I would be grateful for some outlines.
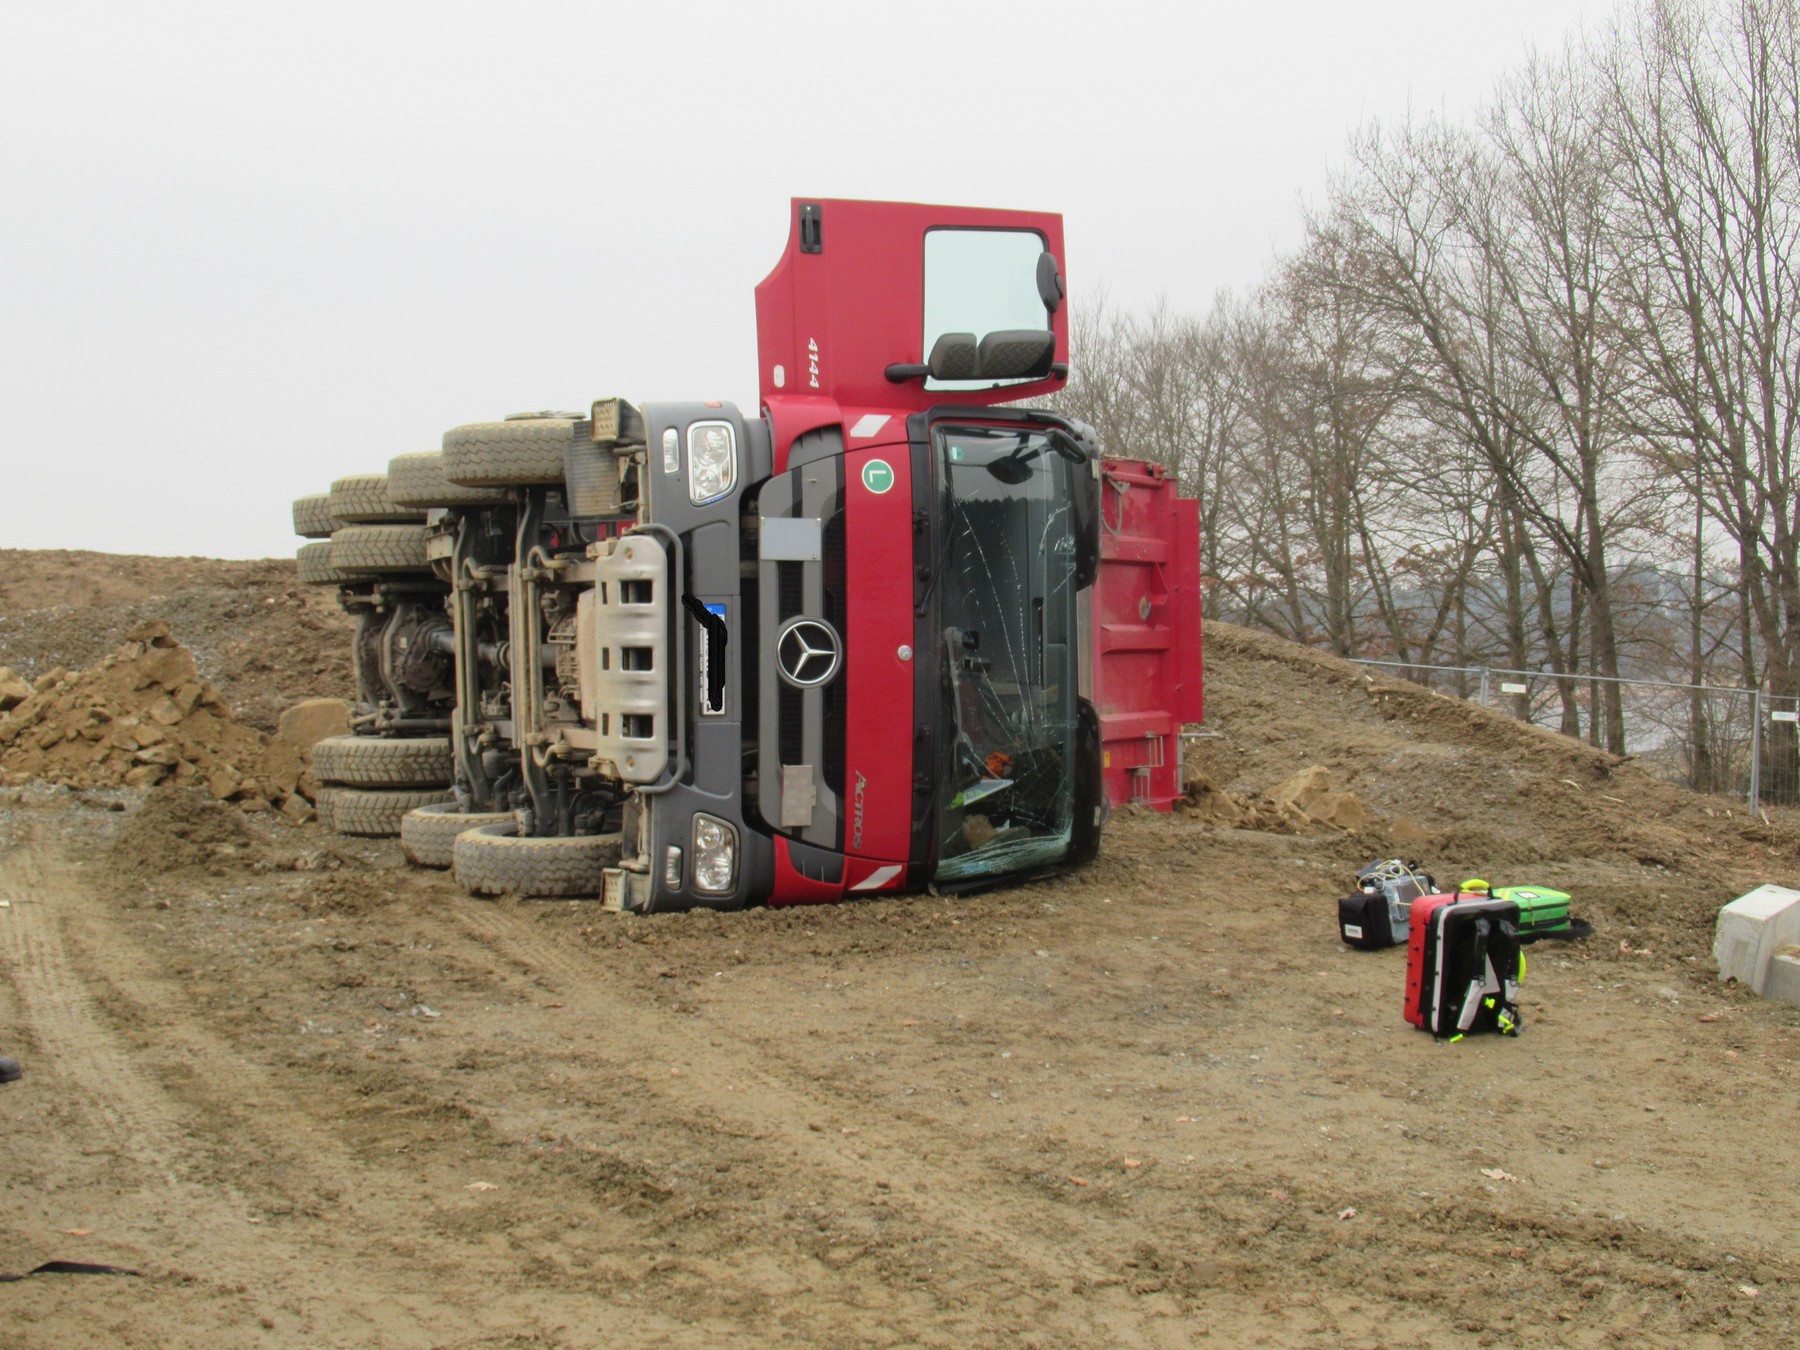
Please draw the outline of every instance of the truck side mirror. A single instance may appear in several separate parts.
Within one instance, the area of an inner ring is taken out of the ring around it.
[[[990,332],[981,339],[979,346],[978,378],[996,380],[1045,377],[1051,373],[1050,369],[1055,350],[1055,334],[1049,330],[1020,329]]]
[[[973,332],[942,333],[935,341],[928,359],[927,368],[931,377],[941,380],[968,380],[980,377],[981,350]]]
[[[1052,253],[1045,251],[1039,255],[1036,267],[1036,287],[1047,311],[1053,315],[1058,311],[1067,291],[1061,274],[1058,261]]]

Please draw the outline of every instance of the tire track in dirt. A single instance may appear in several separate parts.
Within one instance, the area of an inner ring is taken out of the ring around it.
[[[36,842],[29,837],[0,859],[0,898],[9,901],[12,921],[4,926],[5,953],[16,998],[37,1043],[33,1067],[76,1124],[96,1136],[93,1151],[128,1159],[171,1189],[181,1188],[179,1126],[137,1062],[107,1029],[68,955],[66,908],[73,892],[61,877],[46,874]]]
[[[1120,1292],[1115,1255],[1131,1247],[1132,1237],[1113,1231],[1132,1222],[1081,1207],[1046,1206],[1042,1189],[1012,1170],[984,1172],[969,1166],[969,1140],[911,1114],[843,1133],[826,1123],[847,1117],[869,1122],[868,1103],[848,1101],[749,1038],[717,1026],[695,1028],[600,981],[593,961],[542,927],[518,901],[492,906],[459,902],[451,911],[464,935],[533,979],[577,1019],[611,1030],[620,1069],[665,1103],[664,1115],[758,1142],[758,1151],[809,1177],[830,1176],[851,1199],[875,1195],[877,1180],[885,1181],[893,1215],[959,1250],[956,1282],[1010,1303],[1029,1298],[1041,1330],[1079,1339],[1104,1326],[1112,1338],[1134,1323],[1136,1332],[1117,1343],[1161,1345],[1168,1328],[1165,1319],[1150,1317]],[[1033,1219],[1030,1227],[1015,1221],[1023,1206]]]
[[[433,1223],[440,1211],[435,1172],[408,1159],[384,1169],[366,1164],[338,1132],[357,1128],[351,1119],[247,1057],[205,1023],[110,914],[53,843],[27,828],[0,850],[0,898],[11,902],[0,930],[0,968],[31,1037],[30,1088],[55,1106],[56,1142],[102,1169],[91,1190],[68,1180],[44,1214],[100,1211],[106,1232],[95,1258],[132,1265],[150,1277],[146,1285],[94,1284],[93,1322],[59,1329],[48,1344],[163,1344],[158,1334],[135,1340],[136,1319],[119,1309],[143,1303],[143,1289],[199,1290],[203,1302],[180,1315],[189,1345],[235,1345],[268,1329],[286,1328],[304,1344],[446,1346],[480,1343],[479,1326],[505,1309],[505,1326],[577,1315],[572,1298],[517,1300],[500,1287],[513,1272],[504,1261],[492,1262],[493,1287],[471,1291],[467,1305],[423,1292],[468,1281],[468,1253],[445,1252]],[[658,1320],[588,1306],[585,1321],[627,1335],[653,1336]],[[11,1248],[27,1253],[56,1238],[49,1223],[16,1214]],[[192,1072],[164,1083],[156,1070],[172,1063]],[[324,1189],[328,1214],[303,1213]]]

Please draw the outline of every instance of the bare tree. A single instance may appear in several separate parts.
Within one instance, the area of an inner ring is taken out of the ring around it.
[[[1672,463],[1690,466],[1705,509],[1736,544],[1742,603],[1760,641],[1761,661],[1746,657],[1778,696],[1800,696],[1800,546],[1795,454],[1800,408],[1800,287],[1795,271],[1800,233],[1800,26],[1793,0],[1733,0],[1712,6],[1654,3],[1615,33],[1598,60],[1608,93],[1614,171],[1633,212],[1626,294],[1638,313],[1644,377],[1662,400],[1646,417]],[[1781,762],[1794,760],[1793,724],[1779,725],[1772,749]]]

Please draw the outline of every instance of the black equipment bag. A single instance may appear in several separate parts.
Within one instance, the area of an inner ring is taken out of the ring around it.
[[[1402,944],[1407,940],[1409,911],[1413,900],[1436,891],[1435,880],[1415,863],[1395,859],[1377,859],[1356,873],[1357,893],[1338,899],[1340,939],[1347,945],[1367,951]]]

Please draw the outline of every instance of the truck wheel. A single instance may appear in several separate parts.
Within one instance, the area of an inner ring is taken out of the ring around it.
[[[294,532],[301,537],[312,539],[328,539],[339,523],[331,514],[329,493],[304,496],[294,500],[292,508]]]
[[[472,487],[516,485],[563,485],[565,477],[565,448],[576,438],[578,426],[586,426],[575,415],[541,414],[523,415],[503,422],[469,424],[446,431],[443,442],[443,472],[451,482]]]
[[[331,555],[332,543],[328,540],[321,540],[303,545],[297,550],[296,557],[298,582],[309,585],[339,585],[351,579],[331,566]]]
[[[430,562],[427,551],[427,529],[420,525],[364,525],[344,527],[335,532],[330,543],[330,565],[342,573],[377,573],[430,571]]]
[[[603,868],[616,864],[620,853],[618,836],[518,837],[513,821],[476,827],[458,835],[453,844],[453,865],[456,878],[471,894],[493,896],[513,894],[529,898],[596,898],[600,892]]]
[[[313,746],[312,766],[315,777],[323,784],[375,787],[441,787],[451,782],[454,770],[450,740],[446,737],[425,737],[401,739],[346,735],[323,739]]]
[[[617,515],[620,510],[619,468],[617,459],[611,449],[593,444],[590,439],[572,437],[565,449],[565,470],[567,503],[572,515],[585,518]]]
[[[402,820],[408,812],[422,806],[452,800],[449,789],[363,789],[338,787],[330,790],[329,821],[339,834],[374,837],[394,836],[400,832]]]
[[[512,495],[504,489],[471,487],[451,482],[444,474],[443,455],[439,450],[397,456],[390,461],[387,476],[388,497],[399,506],[417,508],[504,505],[512,501]]]
[[[455,801],[413,809],[402,819],[400,831],[401,847],[406,857],[416,865],[447,870],[453,865],[455,839],[464,831],[481,826],[510,823],[513,817],[507,812],[462,813]]]
[[[424,523],[426,513],[419,508],[398,506],[389,496],[387,474],[349,475],[334,481],[331,487],[329,502],[330,513],[339,523],[356,525]]]

